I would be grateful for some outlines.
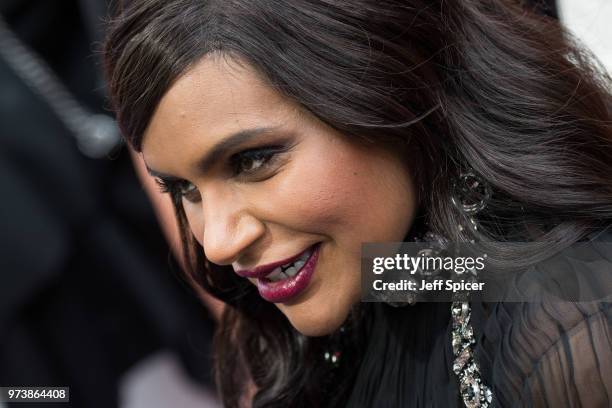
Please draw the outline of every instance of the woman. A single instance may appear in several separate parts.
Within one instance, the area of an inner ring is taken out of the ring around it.
[[[450,342],[457,316],[446,303],[420,303],[404,308],[359,303],[361,243],[423,239],[427,230],[452,241],[530,241],[538,248],[557,247],[602,236],[612,217],[612,138],[609,81],[554,20],[536,15],[515,2],[487,0],[407,1],[282,1],[130,1],[114,20],[105,47],[107,76],[117,117],[127,141],[141,154],[148,168],[173,199],[192,279],[228,304],[217,339],[217,382],[226,406],[503,406],[607,406],[611,392],[610,303],[572,304],[475,303],[462,312],[470,313],[475,344],[469,339],[470,364],[454,373],[457,355]],[[468,175],[486,187],[477,214],[457,205],[457,186]]]

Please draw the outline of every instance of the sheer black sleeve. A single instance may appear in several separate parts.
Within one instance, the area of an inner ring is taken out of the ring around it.
[[[610,303],[592,303],[588,304],[570,303],[542,304],[529,303],[499,304],[495,311],[499,318],[496,325],[488,327],[488,334],[478,355],[486,368],[499,407],[525,406],[542,407],[610,407],[612,394],[612,340],[610,326],[612,316]]]
[[[609,295],[598,301],[576,302],[553,300],[528,303],[499,303],[491,305],[473,305],[482,330],[476,352],[485,378],[492,388],[498,407],[612,407],[612,305]],[[581,284],[580,292],[595,296],[604,293],[612,279],[612,253],[604,253],[593,243],[599,254],[596,260],[591,249],[581,252],[583,260],[573,254],[570,264],[574,268],[580,268]],[[538,272],[543,274],[556,273],[543,267]]]

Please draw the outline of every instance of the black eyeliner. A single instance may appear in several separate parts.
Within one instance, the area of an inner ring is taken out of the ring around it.
[[[272,161],[275,160],[277,155],[288,152],[293,146],[274,144],[275,145],[270,145],[246,149],[230,156],[229,160],[234,176],[242,176],[240,175],[249,176],[248,171],[243,173],[237,170],[240,164],[240,161],[245,158],[253,159],[259,156],[264,156],[265,158],[262,170]],[[256,169],[253,174],[257,173]]]

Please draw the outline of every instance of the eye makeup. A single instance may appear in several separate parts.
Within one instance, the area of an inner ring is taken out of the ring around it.
[[[271,172],[277,168],[280,164],[281,155],[288,152],[292,146],[275,144],[267,146],[246,149],[232,155],[228,158],[228,165],[230,176],[240,181],[245,181],[258,182],[263,181],[273,176]],[[186,180],[173,177],[159,175],[155,175],[155,180],[159,187],[162,193],[169,193],[173,196],[179,196],[191,202],[197,202],[201,200],[199,192],[194,184]]]

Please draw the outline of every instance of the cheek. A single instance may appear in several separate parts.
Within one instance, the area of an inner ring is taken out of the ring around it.
[[[360,241],[389,240],[402,240],[411,221],[414,210],[413,188],[408,174],[398,162],[379,157],[364,156],[363,152],[346,149],[328,149],[296,160],[290,171],[275,184],[273,196],[276,214],[283,214],[299,229],[316,233],[332,233],[360,234],[355,239]]]
[[[267,198],[269,205],[266,212],[270,220],[291,229],[308,232],[319,233],[324,233],[335,226],[343,224],[352,211],[347,214],[347,209],[355,202],[354,197],[357,193],[353,182],[347,179],[340,169],[329,165],[323,160],[309,160],[309,157],[300,157],[292,162],[289,168],[269,186]]]

